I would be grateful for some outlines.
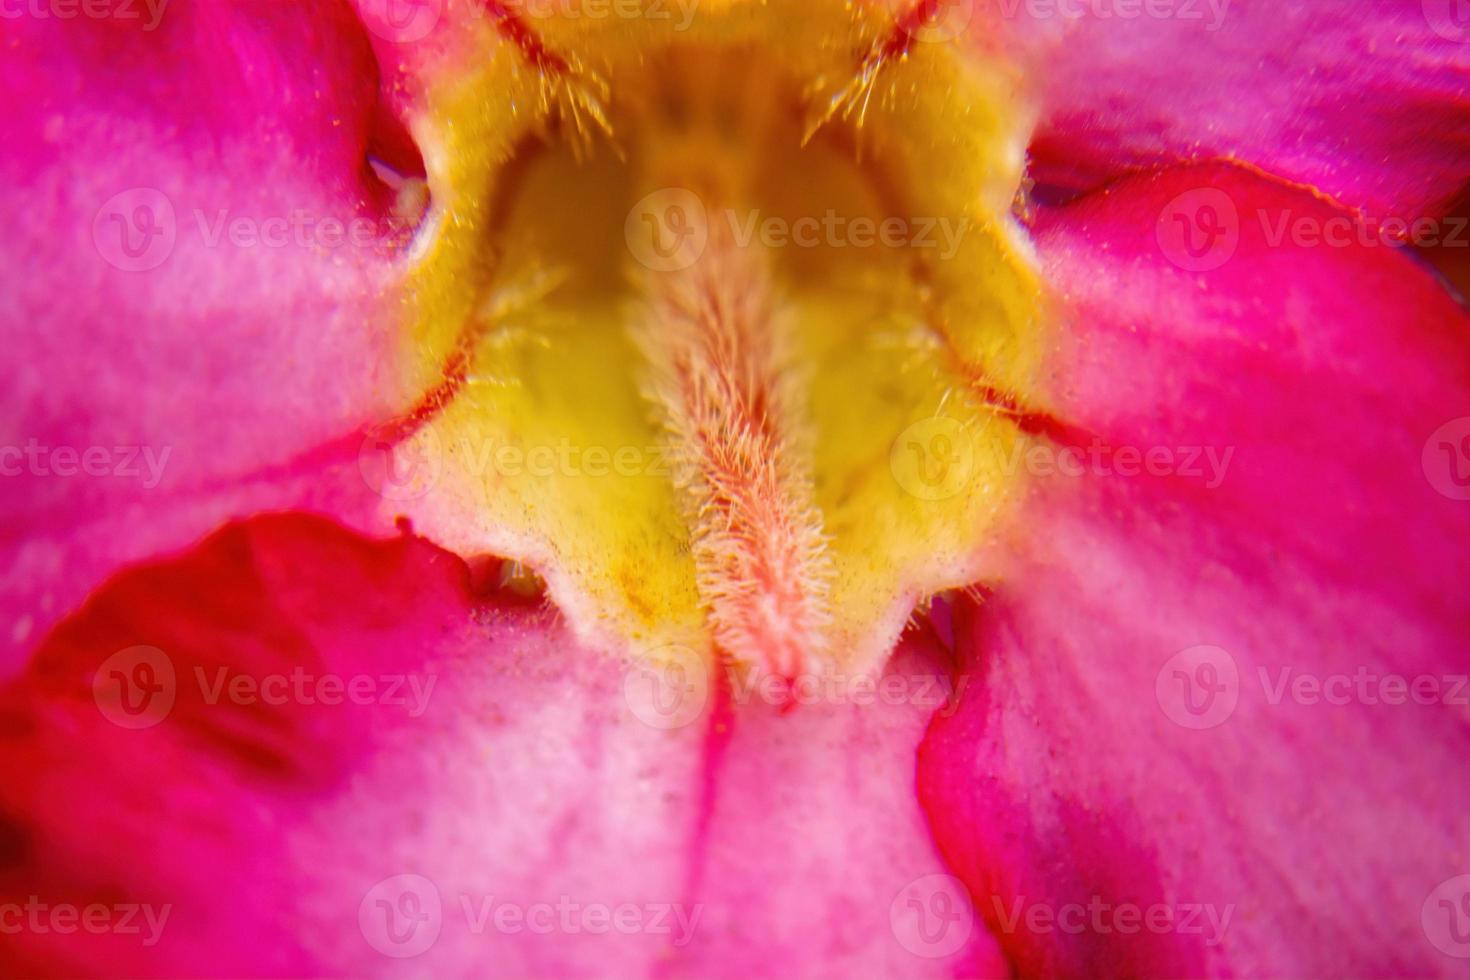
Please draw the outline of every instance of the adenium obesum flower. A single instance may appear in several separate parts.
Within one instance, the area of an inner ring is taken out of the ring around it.
[[[1470,168],[1470,26],[1450,2],[1016,3],[859,0],[525,0],[207,0],[72,5],[50,0],[2,11],[5,428],[0,435],[6,671],[0,707],[0,957],[5,974],[183,976],[1419,976],[1470,970],[1470,685],[1470,318],[1414,246],[1470,244],[1452,214]]]

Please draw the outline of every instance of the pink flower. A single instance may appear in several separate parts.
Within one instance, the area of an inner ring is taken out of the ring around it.
[[[20,975],[1278,976],[1463,974],[1470,959],[1470,844],[1466,832],[1470,611],[1470,319],[1424,258],[1470,245],[1455,208],[1470,168],[1470,23],[1450,0],[1395,2],[656,0],[35,1],[2,12],[7,269],[1,481],[7,650],[0,743],[0,964]]]

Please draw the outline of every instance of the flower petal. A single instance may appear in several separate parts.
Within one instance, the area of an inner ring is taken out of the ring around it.
[[[1242,215],[1294,213],[1324,223],[1342,214],[1315,198],[1230,168],[1208,167],[1134,180],[1046,216],[1037,232],[1045,268],[1064,289],[1073,327],[1055,350],[1052,410],[1085,433],[1069,462],[1040,442],[1026,465],[1060,469],[1036,480],[981,606],[961,613],[957,633],[970,676],[987,692],[933,726],[920,752],[920,792],[941,847],[1021,973],[1045,975],[1422,975],[1452,972],[1467,949],[1431,892],[1455,901],[1467,859],[1465,753],[1470,746],[1466,696],[1470,506],[1470,362],[1466,316],[1411,258],[1386,248],[1275,245],[1254,219],[1237,223],[1232,254],[1208,271],[1182,271],[1164,259],[1154,220],[1188,192],[1233,202]],[[1201,448],[1234,455],[1213,469]]]
[[[576,643],[556,617],[508,597],[475,592],[465,563],[415,537],[370,543],[320,519],[286,515],[229,526],[180,559],[123,573],[58,628],[24,674],[0,695],[2,902],[80,908],[139,903],[164,922],[158,931],[0,929],[0,956],[23,973],[177,975],[748,975],[773,969],[792,976],[844,973],[1003,975],[1003,964],[941,868],[912,790],[912,755],[931,711],[944,702],[930,655],[918,641],[906,645],[888,675],[889,692],[868,706],[816,703],[782,714],[754,691],[661,686],[667,678],[632,671]],[[910,926],[909,895],[944,895],[950,917],[928,941]],[[416,911],[426,919],[389,918],[386,910]]]
[[[322,458],[304,459],[307,450],[340,437],[404,397],[382,367],[394,351],[375,298],[404,227],[394,216],[395,196],[372,172],[365,156],[374,139],[377,73],[363,28],[350,9],[339,3],[274,4],[239,1],[120,5],[110,19],[7,18],[0,81],[14,95],[0,128],[7,149],[0,166],[7,224],[0,259],[15,274],[0,300],[6,338],[0,373],[10,409],[0,427],[0,502],[8,516],[4,542],[5,643],[27,648],[113,566],[186,543],[231,514],[307,501],[339,511],[367,508],[373,497],[356,474],[356,444],[337,446],[346,463],[329,501],[312,490]]]
[[[984,6],[987,32],[996,30],[995,18],[1036,45],[1036,76],[1041,80],[1043,111],[1033,150],[1033,177],[1055,189],[1089,190],[1131,168],[1228,156],[1317,189],[1378,219],[1442,214],[1463,189],[1470,166],[1470,146],[1462,136],[1470,122],[1470,27],[1453,19],[1453,0],[1405,3],[1395,0],[1271,3],[1242,0],[1059,3],[1005,0]]]

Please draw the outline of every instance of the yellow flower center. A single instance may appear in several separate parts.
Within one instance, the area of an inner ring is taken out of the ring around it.
[[[430,493],[402,505],[425,531],[459,550],[505,553],[542,572],[554,597],[584,636],[666,658],[686,649],[782,675],[866,671],[880,663],[914,606],[936,591],[974,580],[977,548],[1014,494],[1015,405],[1023,403],[1041,346],[1039,284],[1008,215],[1020,177],[1026,125],[1011,75],[886,8],[825,0],[701,3],[692,19],[653,17],[662,6],[602,6],[602,17],[486,17],[437,84],[415,132],[424,149],[434,204],[404,292],[411,383],[438,395],[411,430],[446,461]]]

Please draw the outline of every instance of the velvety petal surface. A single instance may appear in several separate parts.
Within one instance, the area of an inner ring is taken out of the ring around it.
[[[1470,322],[1409,255],[1386,248],[1275,245],[1255,217],[1293,212],[1323,223],[1341,214],[1318,200],[1235,169],[1210,167],[1134,180],[1042,217],[1037,243],[1070,323],[1053,354],[1049,411],[1070,425],[1076,455],[1039,441],[1025,461],[1032,487],[997,558],[989,595],[956,620],[965,673],[986,692],[933,724],[920,753],[919,792],[941,847],[1017,968],[1026,975],[1464,975],[1467,779],[1467,562],[1462,544],[1470,537]],[[1192,257],[1169,237],[1171,204],[1189,192],[1239,210],[1229,241]]]
[[[408,234],[398,196],[368,165],[378,120],[377,70],[365,29],[345,2],[176,2],[103,5],[107,16],[60,17],[51,7],[0,22],[0,81],[10,95],[0,130],[0,175],[7,225],[0,256],[11,277],[0,301],[6,339],[0,365],[7,406],[0,427],[4,620],[0,640],[23,651],[117,564],[187,544],[226,517],[270,506],[309,503],[342,512],[369,508],[377,498],[356,473],[359,438],[312,457],[308,450],[338,440],[403,396],[384,366],[395,348],[378,312],[380,280]],[[331,492],[317,471],[329,457],[343,463]]]
[[[1464,188],[1470,168],[1470,23],[1453,0],[1350,0],[1275,2],[1255,0],[1081,0],[974,0],[972,25],[983,43],[1030,51],[1032,76],[1042,96],[1041,121],[1032,149],[1032,174],[1042,185],[1065,190],[1091,189],[1129,169],[1176,161],[1231,157],[1320,190],[1379,219],[1441,214]]]
[[[26,974],[462,976],[741,976],[774,971],[791,976],[995,974],[1005,966],[939,862],[912,789],[914,751],[929,715],[945,702],[934,643],[906,642],[888,673],[888,689],[860,707],[826,695],[783,715],[758,692],[639,672],[577,644],[554,615],[513,596],[483,593],[464,562],[414,537],[368,542],[318,518],[258,518],[220,531],[184,558],[121,574],[59,628],[0,698],[0,754],[7,777],[0,791],[0,916],[9,909],[105,906],[93,921],[120,926],[121,907],[142,905],[160,925],[57,932],[49,911],[35,913],[43,927],[0,928],[4,962]],[[910,904],[938,897],[947,918],[918,931]]]

